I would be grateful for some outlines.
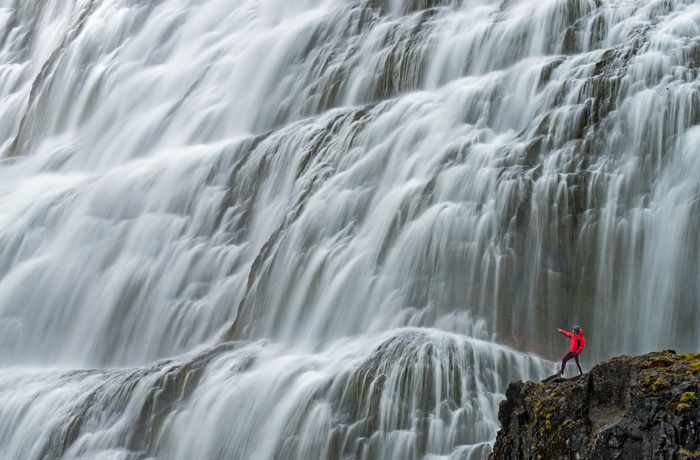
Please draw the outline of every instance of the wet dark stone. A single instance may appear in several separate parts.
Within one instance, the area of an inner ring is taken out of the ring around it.
[[[700,409],[697,392],[700,387],[700,354],[678,354],[670,349],[636,357],[620,356],[596,365],[589,373],[569,379],[555,379],[540,383],[519,381],[510,384],[499,410],[500,429],[490,459],[639,459],[687,459],[700,457],[700,438],[698,432]]]

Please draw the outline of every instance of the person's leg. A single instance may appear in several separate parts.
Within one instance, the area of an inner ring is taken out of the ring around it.
[[[561,368],[559,372],[561,375],[562,373],[563,375],[566,364],[574,355],[572,352],[569,352],[563,357],[562,362]]]
[[[579,359],[579,355],[577,352],[574,357],[575,359],[576,365],[577,365],[580,372],[580,375],[584,374],[583,373],[582,369],[580,365]]]

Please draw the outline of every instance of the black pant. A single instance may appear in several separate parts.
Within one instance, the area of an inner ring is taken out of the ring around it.
[[[571,358],[574,358],[580,372],[580,374],[583,374],[583,372],[579,362],[579,353],[571,352],[570,352],[566,354],[562,360],[562,364],[560,372],[563,374],[566,364]]]

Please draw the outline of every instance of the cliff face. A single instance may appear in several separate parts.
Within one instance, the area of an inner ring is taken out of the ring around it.
[[[613,358],[597,365],[584,375],[568,379],[558,378],[547,383],[524,382],[518,381],[510,384],[499,410],[501,427],[490,459],[654,459],[673,459],[700,458],[700,391],[700,354],[677,354],[672,351],[662,351],[636,357],[622,356]]]

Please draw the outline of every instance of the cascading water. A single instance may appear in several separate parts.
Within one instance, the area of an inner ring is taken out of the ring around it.
[[[544,377],[567,346],[555,328],[580,323],[588,339],[585,366],[617,353],[638,353],[661,348],[700,350],[700,237],[700,5],[693,1],[613,0],[0,0],[0,420],[0,459],[330,459],[486,458],[498,428],[497,408],[509,381]]]

